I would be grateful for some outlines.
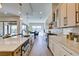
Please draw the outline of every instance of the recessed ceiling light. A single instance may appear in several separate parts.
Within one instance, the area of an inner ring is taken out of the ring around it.
[[[21,13],[19,10],[18,12],[19,16]]]
[[[21,18],[20,16],[20,20],[23,20],[22,16]]]
[[[1,2],[0,4],[0,8],[2,8]]]
[[[39,13],[42,14],[42,12]]]

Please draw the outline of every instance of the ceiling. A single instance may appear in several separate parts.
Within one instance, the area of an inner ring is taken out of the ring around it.
[[[52,4],[50,3],[23,3],[21,7],[19,4],[20,3],[2,3],[2,8],[0,8],[0,14],[1,18],[3,16],[25,16],[29,19],[33,19],[31,20],[35,19],[33,20],[41,19],[45,19],[47,17],[51,10]],[[56,5],[55,3],[54,5]],[[21,13],[20,14],[20,12],[21,12]]]

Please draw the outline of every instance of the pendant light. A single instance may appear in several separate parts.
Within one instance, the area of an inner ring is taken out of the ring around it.
[[[22,3],[19,3],[20,8],[19,9],[20,20],[24,19],[22,17]]]
[[[18,13],[21,14],[22,10],[22,3],[19,3],[19,9]]]

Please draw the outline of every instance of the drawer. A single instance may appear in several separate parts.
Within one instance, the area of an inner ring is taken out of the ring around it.
[[[73,56],[79,56],[79,54],[78,54],[70,49],[64,46],[62,46],[63,49]]]
[[[63,56],[72,56],[69,52],[63,49],[62,52]]]

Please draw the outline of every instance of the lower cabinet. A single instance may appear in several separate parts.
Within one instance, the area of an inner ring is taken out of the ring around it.
[[[56,40],[55,36],[53,40],[52,38],[53,37],[49,38],[49,47],[52,52],[54,55],[55,56],[77,56],[79,55],[75,52],[64,46],[57,41]]]
[[[60,54],[61,50],[59,46],[56,45],[58,44],[54,44],[54,50],[53,54],[56,56],[62,55]]]
[[[63,49],[62,52],[62,56],[72,56],[72,55]]]
[[[21,56],[21,46],[13,52],[13,56]]]
[[[55,56],[71,56],[71,54],[65,50],[57,43],[55,43],[54,46],[54,52],[53,52]]]

